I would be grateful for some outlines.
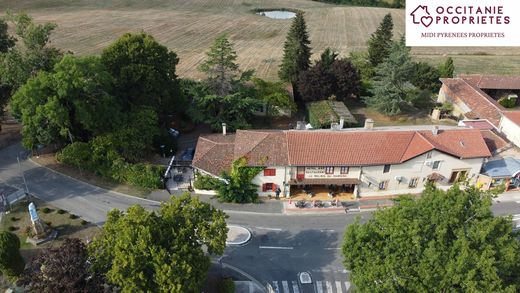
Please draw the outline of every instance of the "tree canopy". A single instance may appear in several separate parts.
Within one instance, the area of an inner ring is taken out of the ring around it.
[[[133,34],[126,33],[104,50],[101,55],[101,61],[114,78],[115,86],[115,94],[119,99],[124,109],[128,109],[134,106],[151,106],[156,110],[160,117],[178,112],[180,107],[183,103],[181,96],[176,73],[176,66],[179,60],[176,54],[163,45],[159,44],[152,36],[144,33]]]
[[[187,193],[178,197],[172,197],[171,201],[162,204],[160,209],[156,212],[150,212],[139,206],[132,206],[125,212],[113,210],[109,213],[101,235],[90,244],[89,249],[93,258],[93,270],[98,273],[105,274],[108,282],[121,288],[122,292],[200,292],[206,279],[206,274],[210,265],[210,260],[203,248],[210,254],[222,254],[224,250],[227,236],[226,215],[221,211]]]
[[[418,91],[409,80],[414,77],[414,71],[415,65],[411,60],[410,49],[406,47],[404,37],[401,40],[392,44],[389,57],[383,62],[377,66],[371,91],[373,95],[364,98],[365,103],[370,107],[374,108],[383,114],[388,115],[396,115],[402,113],[406,108],[410,108],[422,98]]]
[[[252,80],[254,84],[256,93],[256,97],[265,103],[266,111],[266,116],[275,116],[281,113],[286,110],[293,112],[297,111],[297,107],[292,98],[289,94],[284,83],[282,82],[272,82],[263,80],[259,78],[253,78]]]
[[[17,284],[22,285],[30,292],[104,292],[104,279],[98,275],[93,275],[90,271],[89,259],[86,247],[79,239],[73,238],[66,238],[62,244],[58,247],[46,249],[42,249],[42,252],[33,259]]]
[[[238,203],[245,203],[256,202],[258,197],[258,186],[251,182],[254,177],[260,173],[263,169],[262,167],[251,167],[247,165],[247,159],[243,157],[234,161],[230,173],[224,172],[221,176],[223,179],[218,186],[217,191],[217,196],[220,201]]]
[[[20,241],[18,237],[14,234],[10,232],[6,231],[0,231],[0,271],[7,276],[10,277],[18,276],[23,272],[25,264],[24,260],[21,255],[19,250],[20,248]]]
[[[377,29],[371,36],[368,42],[368,58],[373,67],[377,66],[385,60],[389,55],[392,42],[393,32],[393,21],[390,13],[385,16]]]
[[[239,67],[236,63],[237,55],[225,34],[217,37],[209,50],[206,54],[207,58],[199,67],[199,70],[207,74],[207,82],[209,86],[215,94],[222,96],[230,94],[233,89],[233,83],[239,73]]]
[[[470,186],[462,190],[457,184],[446,192],[429,185],[420,197],[403,196],[398,199],[393,207],[376,211],[371,219],[365,224],[356,223],[347,227],[342,248],[345,268],[351,271],[351,279],[359,292],[518,292],[520,281],[520,257],[518,235],[512,232],[511,217],[495,217],[491,211],[492,195]]]
[[[448,57],[445,62],[440,65],[439,68],[439,73],[441,78],[453,78],[454,74],[454,62],[452,58],[450,57]]]
[[[296,97],[298,97],[296,84],[301,73],[307,70],[310,66],[310,59],[311,53],[310,42],[305,21],[303,12],[298,12],[293,20],[284,45],[284,50],[282,62],[278,74],[281,80],[291,83]]]

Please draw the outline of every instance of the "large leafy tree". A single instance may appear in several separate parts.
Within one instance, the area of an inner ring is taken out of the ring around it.
[[[58,247],[45,249],[37,256],[32,260],[22,277],[18,283],[26,288],[30,292],[104,292],[104,279],[99,275],[92,274],[89,270],[90,268],[88,255],[86,247],[79,239],[74,238],[72,239],[68,238]]]
[[[439,73],[441,78],[453,78],[454,74],[454,62],[452,58],[450,57],[448,57],[445,62],[440,65],[439,68]]]
[[[157,42],[152,36],[144,33],[132,34],[128,32],[102,51],[101,60],[115,80],[115,93],[125,110],[135,106],[152,106],[162,118],[177,112],[182,104],[182,100],[176,73],[176,66],[179,60],[176,54]]]
[[[16,39],[8,34],[8,25],[4,20],[0,18],[0,64],[2,63],[1,61],[3,58],[3,53],[7,53],[15,44]],[[8,85],[2,84],[0,79],[0,121],[3,114],[4,108],[7,103],[10,93],[11,89]],[[0,132],[1,130],[1,123],[0,125]]]
[[[207,83],[211,90],[216,94],[222,96],[229,94],[233,91],[233,84],[239,73],[239,67],[236,62],[237,56],[232,46],[225,34],[217,37],[208,52],[206,52],[207,57],[205,61],[199,66],[199,70],[203,72],[207,75]]]
[[[221,123],[226,123],[230,130],[249,128],[250,126],[249,122],[252,117],[254,112],[262,106],[262,101],[246,96],[239,92],[240,93],[230,94],[225,96],[213,95],[209,95],[194,98],[193,105],[189,110],[190,115],[195,122],[208,124],[215,130],[221,129]]]
[[[264,168],[260,167],[249,167],[246,158],[242,157],[234,161],[230,172],[223,172],[221,176],[223,180],[219,184],[217,190],[217,196],[220,201],[238,203],[245,203],[256,202],[258,195],[258,186],[251,182],[254,177]]]
[[[23,272],[25,264],[24,260],[19,251],[20,247],[20,241],[18,237],[14,234],[10,232],[6,231],[0,231],[0,269],[1,273],[9,277],[14,277],[19,275]]]
[[[492,196],[473,187],[468,187],[463,190],[457,185],[446,191],[436,189],[430,184],[419,198],[404,196],[398,199],[394,207],[375,212],[372,219],[364,224],[356,223],[347,227],[342,248],[345,268],[352,272],[351,279],[360,292],[518,292],[520,284],[520,246],[516,236],[512,231],[511,217],[495,217],[491,210]]]
[[[122,292],[200,292],[204,284],[210,264],[210,258],[205,252],[212,254],[222,254],[225,248],[225,243],[227,236],[226,217],[224,213],[188,194],[185,194],[161,205],[157,212],[150,212],[139,206],[132,206],[125,212],[114,210],[108,213],[108,217],[103,229],[102,235],[94,240],[89,246],[89,250],[93,258],[93,271],[106,274],[108,282],[121,288]]]
[[[409,49],[405,46],[404,37],[398,42],[394,42],[391,48],[390,54],[388,58],[376,68],[376,72],[373,83],[372,96],[365,97],[365,103],[370,107],[374,108],[383,114],[388,115],[396,115],[401,113],[407,108],[413,107],[414,103],[418,100],[418,93],[416,88],[410,83],[410,79],[414,76],[414,64],[411,60]]]
[[[418,88],[424,90],[431,92],[437,92],[440,88],[441,84],[439,79],[441,74],[437,68],[432,66],[425,62],[418,62],[414,64],[414,74],[411,79],[411,83]]]
[[[377,66],[385,60],[389,55],[392,42],[393,32],[393,22],[391,14],[386,14],[383,19],[376,31],[372,34],[368,42],[368,58],[373,67]]]
[[[299,98],[297,86],[298,79],[301,73],[307,70],[310,66],[310,59],[311,53],[310,42],[304,17],[303,12],[298,12],[293,20],[284,45],[284,50],[282,62],[278,74],[281,80],[292,83],[295,98]]]
[[[335,94],[338,99],[346,100],[352,97],[358,96],[361,89],[361,80],[360,75],[357,69],[349,59],[340,59],[333,62],[330,69],[335,78],[336,83],[335,88]]]
[[[283,82],[271,82],[257,78],[253,78],[252,80],[254,84],[257,98],[261,100],[265,103],[266,111],[266,116],[275,116],[286,110],[288,110],[292,112],[297,110],[297,107],[292,98],[289,94]]]
[[[93,136],[109,131],[119,126],[120,116],[120,107],[115,98],[109,94],[112,88],[112,77],[97,57],[93,56],[85,57],[75,57],[67,54],[55,67],[52,72],[41,71],[36,77],[32,78],[13,95],[11,102],[11,108],[14,116],[22,121],[24,125],[22,131],[24,145],[28,148],[33,148],[39,144],[45,145],[60,140],[87,140]]]

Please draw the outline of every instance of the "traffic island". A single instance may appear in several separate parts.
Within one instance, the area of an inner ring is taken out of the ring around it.
[[[247,243],[251,238],[252,237],[251,232],[247,229],[243,227],[234,225],[228,225],[228,230],[229,228],[227,235],[226,245],[232,246],[243,245]]]

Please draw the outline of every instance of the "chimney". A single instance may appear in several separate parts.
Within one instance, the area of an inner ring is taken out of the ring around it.
[[[342,117],[340,117],[339,128],[340,130],[343,129],[344,125],[344,118]]]
[[[305,121],[297,121],[296,128],[296,130],[306,130],[306,126]]]
[[[226,136],[227,132],[226,125],[226,123],[222,123],[222,132],[223,136]]]
[[[433,136],[434,134],[435,136],[438,135],[439,127],[440,126],[434,125],[432,129]]]
[[[365,120],[365,124],[364,128],[368,130],[372,130],[374,126],[374,120],[370,118],[369,118]]]
[[[339,130],[340,128],[339,129],[339,124],[337,123],[331,123],[331,130]]]

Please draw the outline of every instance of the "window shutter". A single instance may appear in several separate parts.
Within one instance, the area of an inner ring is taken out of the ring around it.
[[[272,191],[276,191],[277,187],[277,185],[273,183],[272,186]]]
[[[265,192],[266,190],[266,184],[264,184],[266,183],[262,184],[262,191]]]

